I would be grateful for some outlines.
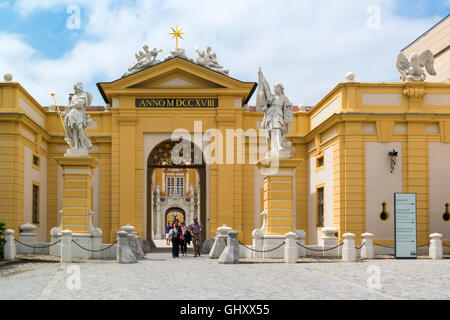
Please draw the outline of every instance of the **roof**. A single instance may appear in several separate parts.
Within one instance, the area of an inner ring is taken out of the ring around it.
[[[422,38],[428,34],[439,25],[444,22],[444,21],[450,17],[450,14],[449,14],[441,20],[427,31],[412,42],[400,51],[403,51],[407,49]]]

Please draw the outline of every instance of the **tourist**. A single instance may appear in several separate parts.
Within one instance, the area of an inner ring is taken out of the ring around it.
[[[192,219],[194,219],[194,223],[189,226],[189,230],[192,236],[192,239],[194,251],[194,257],[200,256],[201,254],[201,233],[203,229],[203,225],[202,224],[198,222],[198,217],[196,216]]]
[[[179,224],[179,220],[177,219],[175,219],[174,224],[172,227],[171,232],[172,230],[172,254],[173,258],[175,258],[179,257],[179,249],[181,241],[182,234],[182,230],[180,225]]]
[[[185,224],[185,222],[181,222],[182,235],[181,242],[181,250],[182,256],[187,256],[187,245],[190,243],[191,239],[189,231]]]
[[[169,233],[172,228],[171,222],[168,222],[166,228],[165,227],[166,231],[166,244],[169,245],[170,245]]]

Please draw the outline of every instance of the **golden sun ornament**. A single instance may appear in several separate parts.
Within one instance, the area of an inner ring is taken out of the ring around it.
[[[172,35],[172,39],[175,38],[176,38],[176,47],[178,50],[178,40],[179,38],[183,39],[182,34],[183,36],[184,32],[182,32],[182,27],[180,30],[177,24],[176,29],[175,30],[172,26],[171,28],[173,32],[168,34]]]

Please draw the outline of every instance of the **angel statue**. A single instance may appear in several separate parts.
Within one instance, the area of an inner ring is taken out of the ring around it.
[[[420,56],[415,53],[411,56],[410,61],[402,51],[398,56],[397,63],[397,68],[401,74],[400,78],[403,82],[412,81],[426,81],[426,74],[423,68],[425,67],[428,73],[434,76],[437,74],[434,68],[434,54],[429,50],[425,50]]]
[[[266,133],[267,141],[270,146],[270,157],[280,157],[280,154],[285,153],[289,153],[289,148],[291,147],[291,143],[285,140],[286,136],[290,133],[291,127],[293,120],[293,108],[291,103],[284,93],[284,86],[280,83],[276,83],[274,87],[274,95],[271,91],[269,85],[260,68],[259,71],[259,82],[257,100],[257,109],[265,112],[264,118],[262,123],[262,127]]]
[[[84,131],[92,120],[89,115],[86,115],[86,109],[92,104],[92,96],[89,92],[85,92],[81,82],[77,82],[74,86],[75,93],[70,100],[70,104],[64,115],[64,123],[70,143],[73,149],[85,149],[87,150],[92,148],[92,144],[89,138]]]
[[[148,45],[144,45],[143,47],[144,51],[139,51],[139,52],[135,54],[136,59],[136,63],[132,66],[128,68],[128,71],[121,77],[125,77],[132,74],[137,72],[147,67],[157,64],[161,62],[161,61],[156,59],[160,52],[161,54],[163,49],[159,49],[155,48],[151,50],[150,50]]]

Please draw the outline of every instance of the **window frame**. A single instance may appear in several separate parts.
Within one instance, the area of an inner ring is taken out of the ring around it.
[[[32,223],[35,225],[40,225],[40,212],[40,197],[41,193],[40,186],[41,188],[40,183],[36,182],[37,181],[32,181],[32,193],[31,200],[32,204],[31,207],[32,211],[31,213],[32,219]],[[35,198],[35,192],[35,188],[37,188],[37,197]],[[37,203],[35,207],[35,199],[36,199]],[[35,214],[35,210],[36,208],[36,212]]]
[[[325,216],[325,185],[323,184],[316,186],[316,228],[323,228],[325,224],[325,220],[324,222]],[[319,224],[320,218],[319,213],[320,209],[320,205],[323,207],[322,208],[322,222],[323,223]],[[322,203],[320,204],[319,202],[319,190],[322,190]]]

